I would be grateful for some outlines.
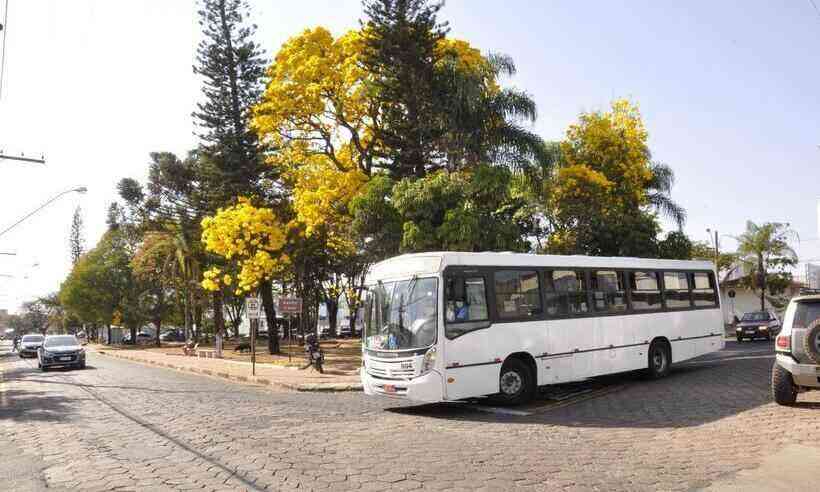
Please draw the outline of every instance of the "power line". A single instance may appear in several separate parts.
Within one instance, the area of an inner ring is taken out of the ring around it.
[[[810,3],[814,9],[816,13],[820,16],[820,10],[818,10],[818,8],[814,0],[809,0]]]
[[[2,98],[2,93],[4,77],[5,69],[6,61],[5,63],[7,25],[8,9],[9,0],[5,0],[4,18],[2,26],[0,28],[3,32],[2,47],[2,55],[0,55],[0,98]]]

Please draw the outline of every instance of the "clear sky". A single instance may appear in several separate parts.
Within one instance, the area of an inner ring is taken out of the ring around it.
[[[648,128],[653,157],[672,166],[678,179],[672,196],[690,212],[686,232],[696,239],[707,239],[706,227],[717,228],[721,234],[740,234],[746,221],[789,221],[805,241],[797,248],[803,258],[820,258],[817,209],[820,183],[820,16],[808,0],[768,1],[605,1],[449,0],[440,17],[450,22],[452,33],[483,50],[512,55],[520,72],[508,82],[532,94],[540,110],[535,130],[547,140],[559,139],[581,111],[605,109],[614,97],[628,97],[639,104]],[[0,148],[8,153],[46,154],[46,167],[0,160],[0,230],[57,193],[81,185],[89,186],[87,195],[68,195],[0,239],[0,251],[17,252],[17,256],[0,256],[0,278],[0,308],[16,308],[22,300],[56,290],[69,269],[68,234],[73,207],[83,207],[88,244],[92,247],[104,230],[106,205],[115,198],[115,183],[124,176],[145,179],[149,151],[168,150],[181,153],[195,145],[190,114],[200,93],[191,69],[199,33],[193,0],[10,0],[5,84],[0,105]],[[271,56],[285,39],[308,27],[323,25],[338,33],[356,26],[361,12],[359,0],[302,0],[298,2],[252,1],[261,43]],[[722,248],[733,249],[734,241],[723,237]]]

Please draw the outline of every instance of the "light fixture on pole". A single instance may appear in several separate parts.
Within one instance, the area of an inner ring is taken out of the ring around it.
[[[9,231],[47,206],[61,197],[67,194],[75,192],[78,193],[86,193],[88,188],[84,186],[80,186],[60,193],[50,199],[44,203],[39,207],[23,217],[13,224],[0,232],[0,236],[2,236]]]

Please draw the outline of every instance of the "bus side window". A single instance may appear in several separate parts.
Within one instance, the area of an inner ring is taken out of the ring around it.
[[[486,291],[483,277],[466,277],[456,276],[448,278],[447,283],[446,314],[446,322],[453,323],[489,320],[486,297]]]
[[[621,312],[627,310],[626,298],[622,272],[610,271],[594,271],[591,276],[594,304],[595,310],[599,312]]]
[[[494,273],[495,299],[498,317],[502,319],[517,319],[534,317],[542,313],[538,271],[532,270],[499,270]]]
[[[717,299],[714,278],[713,274],[710,272],[697,272],[693,274],[694,282],[694,287],[693,294],[695,306],[715,306],[717,303]]]
[[[629,272],[629,286],[631,291],[632,309],[637,310],[658,310],[662,309],[661,294],[657,273],[653,271],[651,272]]]
[[[554,293],[548,293],[547,297],[548,307],[548,312],[552,312],[554,307],[557,315],[567,315],[587,313],[589,310],[587,299],[587,292],[584,272],[580,271],[564,270],[556,270],[551,272],[551,276]]]
[[[691,306],[689,276],[687,272],[664,272],[664,289],[667,308],[683,308]]]

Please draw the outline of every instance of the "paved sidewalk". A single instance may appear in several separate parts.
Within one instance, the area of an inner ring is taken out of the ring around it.
[[[362,386],[358,374],[346,374],[339,371],[325,370],[325,374],[320,374],[311,367],[304,370],[292,367],[286,367],[269,364],[256,364],[256,376],[251,375],[251,364],[247,362],[160,353],[141,350],[126,350],[112,349],[103,345],[89,345],[88,349],[100,354],[127,360],[154,365],[242,382],[274,386],[299,391],[362,391]]]

